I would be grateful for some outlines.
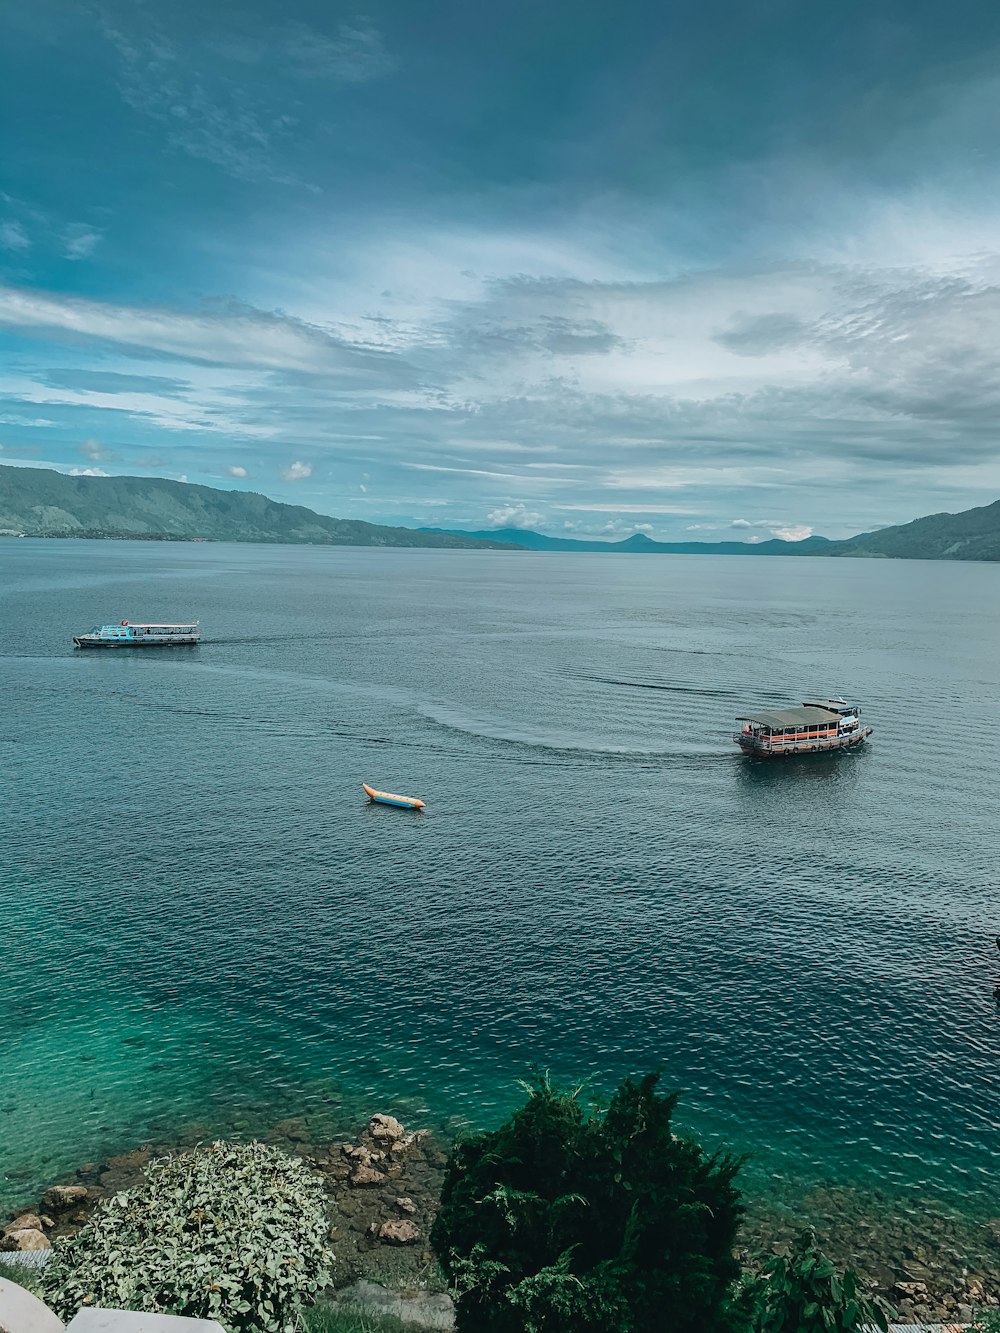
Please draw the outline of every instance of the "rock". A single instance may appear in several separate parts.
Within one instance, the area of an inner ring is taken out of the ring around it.
[[[293,1142],[303,1142],[308,1141],[309,1131],[304,1119],[300,1117],[293,1117],[281,1121],[275,1125],[272,1132],[274,1136],[287,1139]]]
[[[46,1206],[54,1211],[63,1210],[73,1207],[87,1197],[89,1192],[86,1186],[79,1185],[74,1186],[54,1186],[47,1190],[43,1197],[43,1201]]]
[[[346,1144],[341,1149],[342,1153],[351,1159],[364,1165],[370,1165],[372,1159],[372,1155],[366,1147]]]
[[[7,1230],[0,1242],[0,1251],[16,1252],[51,1250],[51,1243],[41,1230],[32,1228],[21,1228],[14,1230]]]
[[[349,1178],[349,1185],[356,1187],[372,1187],[380,1185],[385,1182],[386,1177],[383,1173],[367,1165],[361,1164],[354,1169]]]
[[[370,1118],[369,1131],[373,1139],[388,1142],[393,1142],[404,1139],[406,1132],[401,1123],[394,1117],[377,1113]]]
[[[43,1224],[42,1220],[38,1215],[31,1213],[24,1213],[5,1225],[3,1229],[5,1233],[10,1231],[26,1229],[42,1230]]]
[[[411,1221],[394,1221],[382,1223],[377,1232],[378,1239],[387,1243],[397,1245],[413,1244],[421,1238],[421,1234],[419,1230]]]
[[[394,1205],[399,1211],[405,1215],[411,1216],[416,1214],[418,1210],[412,1199],[408,1197],[399,1197],[394,1200]]]
[[[151,1159],[151,1151],[147,1148],[139,1148],[130,1152],[109,1157],[107,1164],[108,1169],[118,1171],[138,1171]],[[82,1168],[80,1174],[86,1169]]]
[[[971,1323],[974,1317],[975,1312],[972,1306],[961,1302],[958,1306],[958,1321],[964,1323]]]

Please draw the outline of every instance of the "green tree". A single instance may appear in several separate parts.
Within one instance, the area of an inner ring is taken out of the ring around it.
[[[841,1273],[819,1250],[813,1232],[803,1232],[789,1256],[774,1256],[765,1267],[760,1277],[749,1289],[751,1307],[755,1307],[752,1319],[752,1333],[858,1333],[862,1330],[887,1330],[887,1314],[893,1313],[879,1300],[867,1295],[856,1273],[849,1269]]]
[[[449,1162],[432,1240],[456,1295],[456,1333],[711,1333],[730,1328],[729,1293],[738,1271],[732,1252],[742,1208],[733,1180],[742,1161],[726,1154],[707,1155],[695,1142],[675,1136],[670,1125],[678,1097],[657,1094],[658,1074],[623,1082],[604,1114],[585,1112],[577,1091],[554,1089],[547,1076],[538,1074],[526,1088],[528,1099],[497,1131],[468,1138],[455,1147]]]

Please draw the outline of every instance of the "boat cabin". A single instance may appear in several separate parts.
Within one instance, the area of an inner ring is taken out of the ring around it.
[[[178,635],[194,635],[198,627],[196,623],[180,624],[135,624],[124,621],[116,625],[106,625],[93,632],[103,639],[114,639],[132,641]]]

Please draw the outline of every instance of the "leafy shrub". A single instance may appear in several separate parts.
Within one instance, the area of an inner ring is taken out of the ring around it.
[[[867,1295],[853,1269],[838,1273],[834,1265],[818,1250],[814,1233],[807,1231],[802,1233],[789,1257],[776,1256],[766,1265],[759,1280],[750,1287],[753,1333],[857,1333],[861,1330],[887,1330],[887,1315],[892,1313],[880,1300]]]
[[[148,1165],[144,1184],[103,1200],[90,1221],[75,1237],[59,1243],[42,1276],[43,1298],[66,1320],[84,1304],[217,1319],[229,1328],[281,1333],[295,1327],[302,1304],[314,1296],[328,1280],[328,1226],[322,1182],[303,1163],[259,1142],[242,1145],[221,1142]]]
[[[731,1252],[742,1207],[732,1182],[741,1162],[729,1156],[707,1156],[697,1144],[674,1136],[670,1127],[677,1097],[657,1095],[658,1074],[623,1082],[604,1115],[586,1115],[576,1093],[554,1089],[546,1076],[536,1074],[526,1102],[499,1130],[467,1139],[455,1148],[448,1164],[432,1240],[456,1295],[456,1333],[713,1333],[729,1326],[726,1309],[730,1285],[738,1271]]]

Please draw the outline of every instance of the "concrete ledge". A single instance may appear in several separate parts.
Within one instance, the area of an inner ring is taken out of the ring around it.
[[[57,1315],[38,1298],[15,1282],[0,1278],[0,1333],[63,1333],[64,1325]]]
[[[225,1333],[221,1325],[215,1321],[161,1314],[85,1307],[79,1311],[65,1328],[76,1333]]]

